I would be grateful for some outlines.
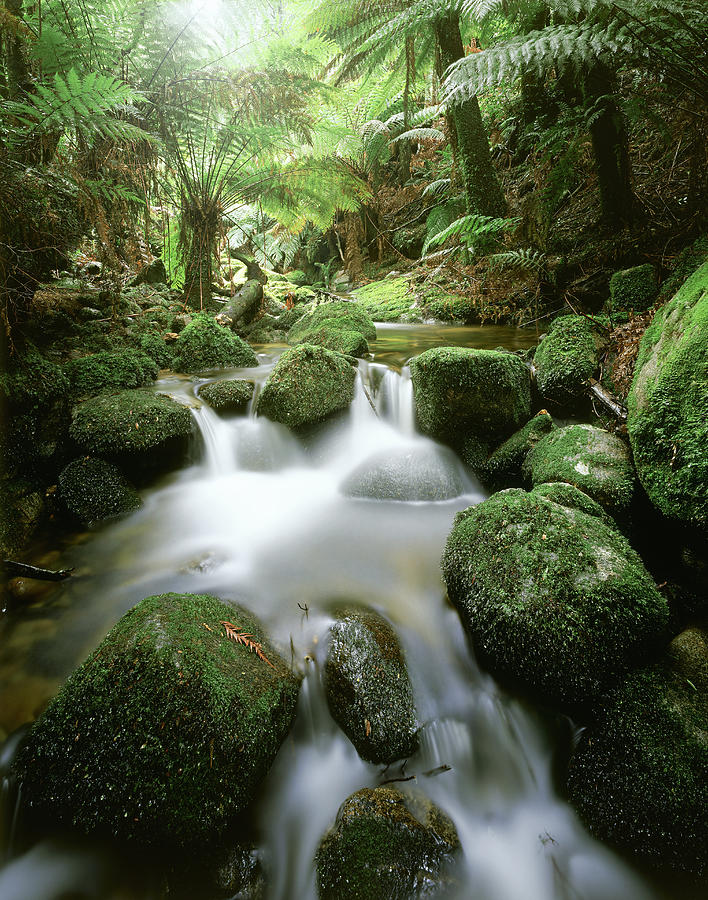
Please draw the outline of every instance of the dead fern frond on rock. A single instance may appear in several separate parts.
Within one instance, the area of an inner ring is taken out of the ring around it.
[[[253,640],[253,634],[244,632],[241,628],[228,621],[220,621],[224,627],[226,635],[228,638],[237,642],[256,654],[258,658],[267,663],[271,668],[275,669],[275,667],[265,655],[261,644]]]

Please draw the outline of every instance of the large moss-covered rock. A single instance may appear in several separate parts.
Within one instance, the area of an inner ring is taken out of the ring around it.
[[[318,893],[321,900],[408,900],[412,898],[441,896],[454,886],[448,874],[461,847],[454,825],[442,811],[419,793],[408,792],[404,795],[395,789],[385,786],[373,789],[365,788],[350,796],[340,807],[334,826],[324,837],[318,850],[316,860]]]
[[[594,374],[598,364],[598,352],[596,338],[590,323],[585,317],[572,315],[556,319],[534,355],[534,363],[539,391],[546,399],[554,402],[560,406],[567,406],[575,401],[585,393],[588,379]]]
[[[422,315],[420,310],[417,306],[416,295],[412,292],[410,279],[406,276],[390,276],[378,281],[373,282],[358,288],[352,292],[357,301],[364,306],[373,320],[379,322],[417,322],[422,321]]]
[[[376,338],[376,330],[373,322],[364,308],[356,302],[338,301],[330,301],[315,306],[310,309],[293,325],[288,334],[288,342],[294,345],[305,343],[319,343],[309,338],[319,335],[324,327],[328,328],[326,334],[330,334],[334,331],[352,331],[360,333],[367,342]],[[330,349],[339,349],[332,346]]]
[[[121,619],[91,656],[75,671],[30,732],[16,763],[25,801],[88,832],[98,831],[148,844],[191,844],[212,840],[249,801],[268,770],[293,721],[299,685],[286,664],[268,642],[258,621],[244,609],[227,605],[209,595],[167,594],[144,599]],[[259,646],[259,653],[228,635],[225,621],[238,629]]]
[[[0,478],[0,556],[5,557],[12,557],[25,546],[32,536],[43,518],[45,506],[43,493],[31,482],[21,478],[12,478],[5,475]]]
[[[577,487],[610,511],[626,511],[631,504],[635,485],[635,477],[629,449],[623,440],[616,435],[588,424],[578,424],[555,430],[539,441],[526,457],[524,468],[533,485],[549,482],[562,481]]]
[[[365,760],[377,763],[388,763],[412,755],[418,747],[417,727],[413,694],[402,649],[393,630],[386,620],[373,611],[355,607],[343,610],[330,628],[330,640],[325,667],[325,687],[330,712]]]
[[[688,279],[669,303],[658,311],[642,339],[628,402],[628,430],[638,476],[653,504],[669,518],[688,525],[708,528],[708,262]]]
[[[137,509],[141,504],[140,496],[121,471],[114,465],[103,460],[89,457],[83,457],[68,464],[59,475],[57,496],[68,512],[84,524],[90,524]]]
[[[228,328],[218,324],[212,317],[204,313],[198,313],[179,334],[174,346],[174,355],[173,366],[176,371],[192,373],[211,368],[232,366],[249,367],[258,365],[258,361],[251,347],[242,339]]]
[[[411,361],[411,371],[417,420],[422,432],[459,448],[470,436],[480,442],[503,440],[528,420],[531,411],[530,376],[526,365],[515,355],[497,351],[449,347],[427,350]]]
[[[111,395],[102,395],[83,402],[75,408],[69,434],[84,453],[121,461],[127,464],[149,462],[156,467],[168,467],[180,461],[196,428],[192,415],[188,409],[170,398],[144,390],[133,390]]]
[[[419,445],[387,450],[368,458],[351,472],[342,485],[342,491],[346,496],[385,500],[408,501],[440,501],[459,496],[465,488],[458,460],[451,450],[440,447]]]
[[[74,397],[91,396],[108,389],[112,390],[142,387],[154,381],[158,373],[158,366],[154,359],[140,350],[130,349],[123,349],[115,351],[100,352],[68,361],[64,367],[64,372],[69,381],[71,393]]]
[[[279,359],[260,393],[257,403],[258,414],[291,427],[303,426],[322,421],[335,412],[346,409],[354,398],[355,373],[350,364],[340,355],[321,347],[304,344],[285,351]]]
[[[511,482],[520,481],[522,473],[522,466],[530,450],[544,437],[557,428],[549,412],[542,410],[509,438],[498,447],[494,451],[485,462],[481,473],[486,480],[494,484],[505,484],[511,487]]]
[[[326,324],[317,329],[312,328],[307,330],[305,338],[301,341],[293,341],[288,337],[290,343],[301,343],[305,342],[315,345],[323,346],[336,352],[355,357],[364,357],[369,351],[368,342],[361,332],[356,330],[343,328]]]
[[[570,764],[568,785],[571,801],[595,835],[634,852],[655,865],[685,870],[705,876],[708,870],[708,630],[706,626],[687,629],[672,642],[660,663],[632,674],[604,698],[597,719],[583,732]]]
[[[198,392],[199,397],[215,410],[220,413],[228,413],[243,412],[253,397],[254,389],[253,382],[240,379],[230,379],[203,385]]]
[[[647,310],[657,298],[659,287],[656,269],[651,263],[641,265],[615,272],[612,276],[609,283],[612,311],[632,311],[641,312]]]
[[[444,551],[443,569],[450,599],[458,610],[480,656],[494,674],[531,693],[541,701],[565,710],[591,703],[605,685],[644,658],[663,636],[669,617],[668,607],[638,555],[588,496],[565,483],[526,493],[518,488],[501,492],[458,515]]]

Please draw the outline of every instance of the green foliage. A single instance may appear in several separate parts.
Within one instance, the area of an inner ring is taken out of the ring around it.
[[[440,245],[452,237],[457,237],[465,248],[474,252],[487,246],[501,235],[518,224],[518,219],[491,217],[477,214],[471,214],[460,217],[442,230],[426,239],[422,252],[424,256],[430,248]]]
[[[546,254],[541,251],[528,248],[520,248],[493,254],[489,257],[490,265],[495,268],[502,269],[519,269],[540,272],[545,271],[546,261]]]

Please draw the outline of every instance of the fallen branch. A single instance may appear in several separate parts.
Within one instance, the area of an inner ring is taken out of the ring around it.
[[[597,381],[592,378],[589,381],[589,392],[609,410],[619,421],[623,423],[627,421],[627,410],[618,400]]]
[[[6,576],[10,578],[15,577],[20,577],[31,578],[36,580],[53,581],[60,581],[70,577],[74,570],[73,568],[65,570],[50,570],[10,560],[3,560],[2,566]]]

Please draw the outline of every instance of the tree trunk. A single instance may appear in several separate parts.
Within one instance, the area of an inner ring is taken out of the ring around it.
[[[448,114],[451,135],[456,135],[458,158],[464,183],[466,202],[468,212],[495,217],[502,217],[506,211],[506,202],[492,162],[489,143],[484,127],[477,97],[474,96],[452,106]],[[435,30],[439,51],[438,56],[440,77],[451,64],[464,57],[464,51],[457,13],[451,13],[436,21]]]
[[[212,274],[212,259],[217,237],[216,228],[211,226],[210,222],[203,219],[193,228],[189,241],[188,249],[185,261],[185,274],[184,297],[186,304],[195,309],[204,309],[211,298]]]

